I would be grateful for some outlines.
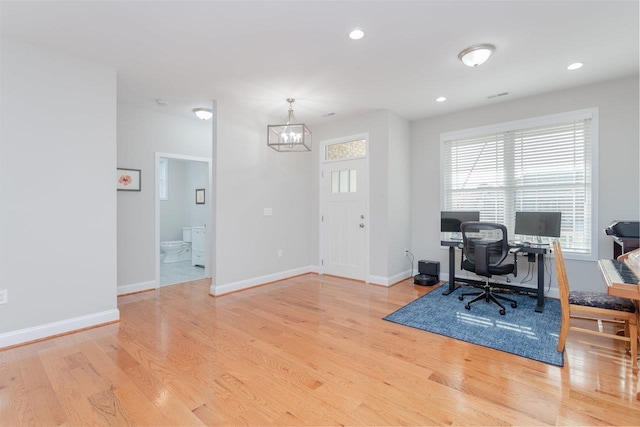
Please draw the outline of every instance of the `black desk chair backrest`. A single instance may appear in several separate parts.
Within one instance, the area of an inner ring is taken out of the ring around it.
[[[497,223],[479,222],[472,221],[461,223],[461,229],[463,240],[463,252],[462,269],[469,271],[486,278],[482,292],[464,293],[460,295],[458,299],[463,300],[465,296],[476,296],[464,306],[470,310],[470,304],[484,299],[487,303],[493,301],[500,307],[500,314],[504,315],[506,311],[504,307],[498,300],[503,300],[511,303],[512,308],[516,308],[518,304],[515,300],[493,293],[488,279],[494,275],[500,275],[517,274],[515,256],[513,265],[503,263],[509,253],[509,249],[507,230],[505,226]]]
[[[509,249],[507,230],[505,226],[497,223],[479,222],[466,222],[461,224],[463,243],[464,258],[462,264],[462,268],[485,277],[490,277],[494,274],[503,275],[514,273],[515,264],[502,264],[509,253]]]

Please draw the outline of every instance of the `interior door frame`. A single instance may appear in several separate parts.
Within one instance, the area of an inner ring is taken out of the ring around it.
[[[205,204],[205,216],[208,220],[205,224],[207,231],[205,235],[205,257],[207,261],[205,265],[205,278],[211,278],[211,265],[212,261],[211,256],[212,252],[211,248],[212,238],[212,204],[211,192],[212,184],[212,159],[208,158],[183,155],[169,153],[155,152],[155,243],[154,247],[155,269],[155,274],[154,285],[155,289],[160,289],[160,206],[159,181],[160,159],[162,158],[202,162],[207,164],[207,170],[206,191],[209,202]]]
[[[364,196],[365,204],[364,208],[365,222],[364,263],[364,277],[361,279],[366,283],[370,283],[370,270],[369,266],[370,260],[370,231],[371,225],[369,196],[371,182],[369,170],[370,146],[369,133],[360,133],[342,137],[321,141],[319,145],[319,155],[318,159],[319,171],[318,177],[319,181],[319,191],[318,195],[319,211],[319,257],[318,262],[319,270],[319,274],[324,274],[324,268],[323,264],[324,254],[324,223],[322,219],[324,205],[323,204],[323,190],[322,186],[323,182],[323,164],[328,163],[339,162],[343,160],[337,160],[325,161],[324,157],[327,145],[352,141],[354,140],[365,139],[366,153],[364,157],[358,158],[344,159],[349,160],[360,159],[364,160],[364,169],[367,182],[367,190]]]

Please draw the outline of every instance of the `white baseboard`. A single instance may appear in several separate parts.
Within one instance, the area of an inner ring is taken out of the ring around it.
[[[91,327],[93,327],[112,322],[119,321],[120,317],[119,309],[114,309],[51,323],[0,334],[0,348],[12,346],[42,339]]]
[[[390,286],[401,281],[411,277],[411,270],[406,270],[390,277],[377,276],[373,275],[369,275],[368,279],[368,283],[386,286]]]
[[[117,287],[117,295],[119,296],[139,292],[145,291],[157,288],[155,281],[146,281],[148,282],[143,282],[132,284],[120,286]]]
[[[280,272],[248,279],[221,285],[212,284],[210,288],[210,295],[217,296],[233,292],[250,288],[268,283],[286,279],[291,277],[314,272],[314,266],[306,266],[295,269]]]

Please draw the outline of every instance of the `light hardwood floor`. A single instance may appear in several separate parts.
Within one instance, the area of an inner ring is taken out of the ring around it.
[[[18,347],[0,351],[0,425],[152,425],[511,425],[636,425],[640,423],[640,402],[636,400],[637,382],[621,343],[603,338],[569,335],[563,369],[385,321],[381,318],[434,288],[415,286],[409,280],[388,288],[311,274],[217,298],[208,295],[209,281],[202,280],[118,298],[121,322]]]

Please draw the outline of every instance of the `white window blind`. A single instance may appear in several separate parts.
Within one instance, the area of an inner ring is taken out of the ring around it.
[[[159,196],[160,200],[168,200],[168,159],[164,158],[159,158]]]
[[[544,124],[519,128],[512,126],[505,126],[497,132],[486,133],[487,128],[482,135],[460,138],[443,136],[443,210],[476,210],[481,212],[481,220],[506,224],[512,239],[514,235],[515,211],[562,211],[561,240],[564,251],[588,255],[592,255],[592,206],[592,116],[582,114],[572,118],[566,115],[555,120],[544,120]],[[532,125],[529,121],[521,123]]]

